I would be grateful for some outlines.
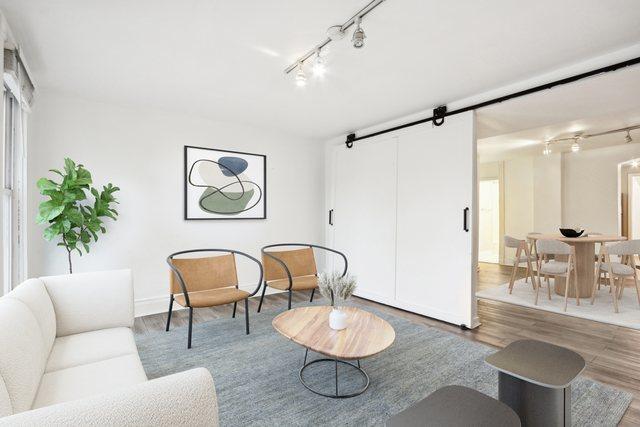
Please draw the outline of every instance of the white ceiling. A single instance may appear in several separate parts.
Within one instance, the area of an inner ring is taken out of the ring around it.
[[[478,147],[480,160],[487,161],[525,155],[541,155],[543,148],[543,141],[573,136],[578,133],[591,134],[640,124],[640,66],[634,66],[594,77],[481,109],[477,112],[478,122]],[[623,144],[626,133],[588,138],[582,145],[586,149]],[[571,141],[552,145],[552,151],[569,151]],[[633,130],[631,134],[636,143],[640,143],[640,130]]]
[[[145,106],[270,127],[313,138],[326,138],[472,95],[640,42],[640,0],[539,0],[535,1],[489,0],[483,1],[387,0],[362,22],[367,35],[365,48],[358,51],[350,47],[348,38],[332,45],[328,59],[330,70],[323,82],[314,82],[303,89],[294,87],[292,76],[284,76],[282,69],[321,39],[328,26],[340,23],[365,4],[366,0],[236,0],[113,0],[100,2],[81,0],[0,0],[0,5],[25,52],[38,86],[109,103]]]

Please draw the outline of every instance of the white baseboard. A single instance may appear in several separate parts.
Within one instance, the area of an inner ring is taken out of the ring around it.
[[[154,314],[166,312],[168,311],[169,297],[167,294],[162,296],[149,298],[137,299],[134,302],[134,309],[135,317],[139,317]],[[185,308],[175,303],[172,310],[184,309]]]
[[[168,312],[169,296],[170,295],[166,294],[161,296],[156,297],[136,299],[134,302],[134,309],[135,317],[145,316],[160,313],[164,313]],[[266,295],[283,292],[272,288],[267,288]],[[252,293],[255,287],[241,287],[239,288]],[[173,310],[180,310],[185,308],[177,304],[173,304]],[[254,298],[259,297],[261,292],[258,292]]]

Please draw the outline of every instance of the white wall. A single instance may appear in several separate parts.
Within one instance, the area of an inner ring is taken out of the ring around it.
[[[640,144],[633,143],[591,150],[586,150],[575,153],[564,153],[562,159],[563,195],[562,224],[568,226],[580,226],[590,231],[608,234],[618,234],[618,164],[640,156]]]
[[[533,180],[534,174],[532,157],[522,157],[508,160],[504,162],[504,204],[505,208],[504,233],[515,238],[524,239],[529,232],[533,231],[534,223],[533,195],[534,191]],[[515,254],[515,250],[506,248],[505,251],[505,262],[510,263]]]
[[[629,189],[629,207],[628,211],[633,220],[630,225],[628,233],[630,239],[640,239],[640,174],[632,174],[627,176],[627,181]]]
[[[37,193],[35,182],[39,177],[49,175],[48,169],[62,166],[65,155],[82,163],[92,172],[96,187],[111,181],[123,189],[118,193],[120,217],[117,222],[106,221],[108,231],[92,248],[91,253],[82,257],[74,255],[74,272],[131,267],[134,275],[136,300],[140,309],[152,310],[158,307],[165,308],[168,291],[168,268],[165,262],[166,256],[175,251],[192,248],[234,248],[258,257],[262,245],[286,241],[323,242],[322,228],[324,193],[322,144],[288,135],[257,128],[185,116],[175,113],[131,109],[73,98],[54,93],[40,93],[32,115],[28,158],[29,172],[29,251],[29,276],[66,273],[65,250],[41,239],[42,227],[33,222],[41,196]],[[190,145],[267,154],[267,220],[215,221],[184,221],[183,216],[183,145]],[[241,285],[258,279],[247,263],[238,267]]]
[[[534,157],[533,162],[533,227],[532,231],[544,233],[557,233],[558,229],[562,222],[562,158],[560,153],[550,155]]]

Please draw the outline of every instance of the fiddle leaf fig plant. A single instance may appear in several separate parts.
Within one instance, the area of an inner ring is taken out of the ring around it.
[[[67,252],[69,273],[73,272],[71,255],[74,250],[82,256],[84,252],[89,253],[91,244],[98,240],[98,233],[106,234],[106,228],[103,220],[107,218],[116,220],[118,214],[114,207],[118,202],[113,194],[120,189],[109,182],[101,191],[93,187],[91,173],[81,164],[77,164],[69,158],[65,158],[63,171],[53,169],[49,170],[59,176],[56,180],[41,178],[36,182],[40,193],[48,199],[40,203],[36,223],[48,225],[43,232],[44,239],[48,241],[59,239],[57,246],[63,246]],[[89,194],[93,200],[88,199]]]

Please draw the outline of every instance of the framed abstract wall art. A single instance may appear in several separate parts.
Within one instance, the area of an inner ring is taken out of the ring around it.
[[[189,146],[184,146],[185,199],[185,220],[247,219],[266,219],[266,156],[264,155]]]

